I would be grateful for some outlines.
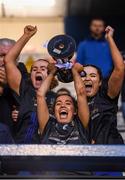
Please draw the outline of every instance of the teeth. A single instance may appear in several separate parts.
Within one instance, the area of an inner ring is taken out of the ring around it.
[[[85,84],[85,87],[90,87],[91,89],[92,85],[90,84]]]

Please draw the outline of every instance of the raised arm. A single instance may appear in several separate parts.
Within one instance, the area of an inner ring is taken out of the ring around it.
[[[39,125],[40,132],[44,132],[43,131],[49,119],[49,112],[46,101],[46,94],[47,92],[50,88],[50,86],[56,72],[56,68],[55,68],[54,64],[50,64],[52,65],[48,65],[52,67],[48,69],[51,69],[51,71],[49,71],[49,75],[47,77],[42,83],[41,87],[38,89],[37,94],[37,113]]]
[[[83,69],[83,66],[78,63],[77,63],[73,66],[72,71],[74,80],[74,84],[77,96],[78,111],[78,115],[84,127],[86,128],[88,127],[89,119],[89,109],[87,101],[86,90],[85,92],[84,84],[79,74]]]
[[[108,82],[108,96],[113,99],[118,95],[121,89],[124,77],[124,64],[123,59],[116,45],[112,36],[113,36],[113,31],[114,31],[109,25],[106,29],[106,36],[105,36],[109,44],[110,49],[113,61],[114,67],[113,71]]]
[[[16,65],[16,60],[19,55],[21,51],[25,45],[29,40],[37,31],[36,25],[35,27],[29,25],[24,28],[24,33],[21,37],[16,43],[10,50],[5,57],[4,62],[5,60],[5,66],[7,75],[7,79],[8,83],[11,88],[12,89],[18,94],[19,94],[19,90],[21,79],[21,74]]]

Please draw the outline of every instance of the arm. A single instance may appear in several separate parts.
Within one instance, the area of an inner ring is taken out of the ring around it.
[[[11,88],[12,89],[18,94],[19,94],[19,90],[21,79],[21,74],[16,65],[16,60],[19,55],[21,51],[25,45],[34,34],[36,33],[37,29],[38,28],[29,25],[24,28],[24,33],[21,37],[16,43],[10,50],[5,57],[5,61],[4,59],[7,76],[7,79],[8,83]]]
[[[38,119],[40,130],[40,132],[44,132],[43,131],[49,119],[49,112],[46,101],[46,94],[50,87],[52,81],[54,77],[54,75],[56,71],[56,69],[54,65],[53,66],[53,70],[51,70],[51,71],[47,77],[42,83],[41,87],[38,89],[37,94],[37,113]]]
[[[113,61],[114,67],[114,69],[112,73],[108,82],[108,96],[113,99],[118,95],[121,89],[124,77],[124,64],[123,59],[114,41],[112,35],[113,37],[113,30],[112,28],[108,26],[106,29],[106,38],[109,44],[110,49]]]
[[[81,64],[76,63],[72,69],[73,76],[74,80],[74,84],[77,96],[78,111],[78,115],[84,127],[87,128],[89,120],[89,109],[87,101],[86,92],[84,86],[84,84],[79,74],[80,71],[83,70],[83,66],[79,65]]]

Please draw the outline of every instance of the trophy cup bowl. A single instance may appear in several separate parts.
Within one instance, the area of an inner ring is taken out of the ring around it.
[[[55,36],[51,39],[50,40],[47,47],[48,52],[53,59],[57,62],[56,65],[57,69],[57,74],[58,80],[64,83],[68,83],[73,81],[72,71],[71,70],[72,66],[72,62],[70,61],[73,56],[76,49],[76,45],[75,41],[71,36],[67,35],[59,35]]]

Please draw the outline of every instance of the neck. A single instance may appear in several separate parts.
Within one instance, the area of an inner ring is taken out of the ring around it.
[[[102,34],[97,35],[92,33],[91,35],[94,39],[98,40],[98,39],[102,38]]]

